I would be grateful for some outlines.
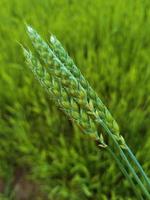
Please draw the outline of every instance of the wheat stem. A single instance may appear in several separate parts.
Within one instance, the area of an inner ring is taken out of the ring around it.
[[[142,167],[134,155],[131,150],[126,143],[126,150],[128,153],[128,154],[133,162],[135,163],[138,169],[145,181],[148,187],[149,189],[150,187],[150,181],[148,177],[145,173]]]
[[[143,200],[143,198],[141,194],[137,189],[135,184],[134,183],[132,179],[128,173],[124,166],[119,159],[108,145],[107,148],[107,149],[114,159],[118,165],[120,169],[124,175],[130,183],[134,191],[134,192],[139,200]]]
[[[112,140],[113,141],[115,146],[118,150],[120,155],[125,163],[128,167],[128,168],[132,174],[139,186],[147,198],[149,200],[150,200],[150,195],[149,193],[141,181],[137,175],[135,171],[129,162],[126,156],[123,151],[120,147],[114,136],[108,128],[103,122],[104,121],[99,120],[99,122],[102,126],[108,135]]]

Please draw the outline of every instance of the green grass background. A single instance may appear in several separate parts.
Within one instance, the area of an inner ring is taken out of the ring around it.
[[[17,42],[30,46],[30,42],[26,35],[24,22],[31,24],[44,37],[49,40],[50,33],[55,34],[60,40],[90,83],[113,114],[120,126],[122,134],[131,148],[138,158],[147,174],[150,176],[150,75],[150,0],[104,0],[57,0],[0,0],[0,195],[0,200],[31,200],[106,200],[132,200],[136,199],[130,186],[121,173],[112,158],[105,149],[98,150],[95,144],[91,139],[80,132],[53,104],[49,99],[47,94],[35,79],[32,73],[25,64],[21,49]]]

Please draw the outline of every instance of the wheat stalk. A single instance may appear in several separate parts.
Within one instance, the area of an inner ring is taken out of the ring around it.
[[[135,162],[141,174],[140,175],[145,178],[147,184],[149,184],[149,180],[143,170],[137,164],[139,164],[130,150],[126,144],[123,137],[120,134],[118,126],[116,122],[108,110],[104,105],[97,95],[83,76],[80,71],[75,65],[72,60],[65,51],[60,42],[56,38],[52,37],[51,42],[52,50],[49,46],[40,36],[35,30],[28,26],[27,28],[29,36],[32,42],[35,49],[40,56],[40,60],[44,61],[45,66],[43,67],[38,59],[29,52],[24,49],[24,53],[25,57],[33,72],[38,79],[51,95],[54,100],[59,107],[64,111],[67,116],[72,119],[87,133],[94,133],[96,139],[100,141],[106,148],[106,145],[101,134],[101,138],[97,130],[97,126],[101,125],[105,131],[106,135],[111,139],[115,148],[119,153],[120,158],[114,157],[124,174],[130,182],[134,186],[134,184],[128,174],[126,168],[132,173],[133,177],[139,186],[144,195],[150,200],[150,195],[134,169],[131,165],[122,148],[129,153],[131,159]],[[137,191],[135,191],[139,199],[143,199],[139,195]],[[110,147],[112,152],[113,147]],[[113,157],[116,156],[113,152]],[[136,187],[133,187],[134,191]]]

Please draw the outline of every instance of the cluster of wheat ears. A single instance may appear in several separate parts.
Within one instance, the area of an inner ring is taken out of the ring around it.
[[[51,35],[49,44],[45,42],[35,30],[31,27],[27,25],[27,32],[31,40],[35,50],[34,54],[30,51],[22,47],[25,58],[28,65],[37,79],[50,95],[51,100],[69,117],[69,119],[76,123],[79,128],[84,132],[96,140],[100,148],[105,148],[112,156],[117,163],[125,177],[127,178],[131,185],[138,199],[150,199],[150,181],[132,152],[121,135],[119,130],[119,126],[101,100],[96,93],[91,87],[80,71],[75,64],[56,37]]]

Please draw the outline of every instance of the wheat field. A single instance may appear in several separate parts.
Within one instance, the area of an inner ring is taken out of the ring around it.
[[[52,32],[59,39],[83,74],[116,119],[120,127],[121,133],[142,165],[146,173],[150,178],[150,136],[150,61],[149,57],[150,53],[150,30],[149,26],[150,22],[150,2],[138,0],[132,1],[127,0],[123,1],[119,0],[105,1],[99,0],[91,1],[87,0],[83,1],[63,0],[56,1],[50,0],[33,0],[32,3],[28,0],[13,0],[9,1],[5,0],[0,0],[0,61],[0,200],[22,200],[27,199],[44,200],[48,199],[65,200],[69,199],[74,200],[82,199],[89,200],[95,199],[98,200],[134,200],[136,198],[128,182],[124,177],[115,163],[108,153],[104,148],[98,151],[95,144],[88,135],[81,134],[80,129],[76,126],[61,112],[56,107],[53,102],[49,100],[49,96],[40,86],[30,71],[26,66],[22,52],[19,43],[25,44],[26,46],[31,47],[25,28],[25,23],[31,24],[50,44],[50,36]]]

